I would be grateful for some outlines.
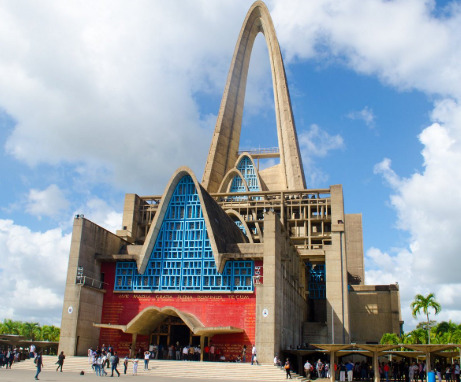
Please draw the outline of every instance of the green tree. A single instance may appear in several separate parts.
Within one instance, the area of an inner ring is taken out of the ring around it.
[[[39,323],[31,322],[23,322],[25,323],[21,323],[20,332],[20,334],[30,340],[34,341],[41,338],[40,334],[41,330]]]
[[[429,309],[433,309],[436,315],[442,310],[441,306],[435,299],[435,295],[432,293],[426,296],[426,297],[420,294],[416,295],[414,300],[411,304],[412,311],[412,315],[416,318],[418,314],[421,314],[421,310],[426,316],[427,322],[427,343],[430,344],[430,330]]]
[[[392,344],[397,344],[401,343],[401,339],[397,334],[393,333],[384,333],[380,341],[380,344],[389,344],[394,345]]]
[[[42,328],[42,340],[49,341],[57,342],[59,341],[60,333],[60,328],[53,326],[44,325]]]
[[[1,323],[0,331],[1,329],[1,334],[8,334],[19,335],[20,333],[20,328],[21,324],[20,321],[14,321],[10,319],[4,319],[2,325]]]

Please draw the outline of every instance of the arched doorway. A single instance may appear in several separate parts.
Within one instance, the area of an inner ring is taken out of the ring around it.
[[[200,335],[195,335],[181,318],[176,316],[167,316],[154,330],[151,334],[150,337],[151,344],[160,345],[163,347],[167,347],[171,345],[183,347],[187,345],[200,345]]]

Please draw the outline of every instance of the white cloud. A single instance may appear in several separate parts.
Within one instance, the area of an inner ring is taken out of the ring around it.
[[[395,269],[394,273],[402,283],[402,307],[408,310],[409,304],[417,293],[435,292],[444,309],[437,319],[461,319],[461,301],[453,297],[461,290],[459,279],[461,238],[461,227],[458,220],[461,215],[461,199],[458,192],[461,182],[461,140],[461,105],[452,100],[445,100],[437,103],[432,116],[434,123],[423,130],[419,138],[424,147],[422,151],[423,161],[423,171],[404,178],[399,177],[392,169],[388,158],[375,167],[375,171],[383,175],[393,192],[390,201],[397,214],[397,225],[400,229],[408,232],[410,236],[408,249],[397,251],[396,256],[387,258]],[[391,272],[371,271],[375,281],[383,282]],[[367,256],[369,260],[374,258],[370,252]],[[406,317],[414,324],[414,319]]]
[[[327,156],[330,151],[342,148],[345,146],[342,138],[340,135],[332,135],[318,126],[319,125],[312,124],[308,130],[303,130],[298,133],[298,139],[305,172],[307,176],[307,182],[310,188],[311,187],[316,184],[323,182],[327,179],[327,175],[315,164],[315,158],[323,157]]]
[[[375,127],[374,126],[376,117],[375,116],[372,109],[367,106],[365,106],[362,110],[358,111],[353,111],[347,114],[347,118],[354,120],[363,120],[366,125],[371,128]]]
[[[299,133],[299,144],[303,149],[306,156],[315,157],[325,157],[329,151],[341,148],[344,146],[343,140],[340,135],[331,135],[326,131],[322,129],[317,125],[314,124],[310,126],[309,130],[304,130]]]
[[[203,127],[201,114],[194,96],[197,91],[221,94],[233,49],[248,1],[241,1],[241,7],[230,1],[212,5],[208,2],[168,2],[143,1],[132,3],[102,0],[94,3],[44,1],[40,5],[23,7],[20,3],[2,3],[0,11],[0,42],[3,54],[0,60],[0,105],[18,122],[6,143],[7,151],[16,158],[32,166],[41,163],[56,164],[64,162],[75,164],[90,172],[94,168],[102,168],[106,181],[108,169],[111,182],[121,187],[130,184],[142,193],[158,192],[176,168],[186,163],[195,170],[203,168],[213,125]]]
[[[40,322],[42,324],[51,324],[60,325],[60,320],[66,275],[71,235],[65,234],[59,229],[55,229],[44,232],[33,232],[27,227],[16,225],[10,220],[0,220],[0,290],[4,291],[0,295],[0,317]]]
[[[42,324],[50,324],[60,325],[62,305],[71,239],[71,233],[67,233],[59,228],[53,229],[43,232],[34,232],[27,227],[15,224],[12,220],[0,219],[0,290],[8,292],[0,294],[0,317],[32,321],[38,321]],[[121,228],[122,220],[122,214],[115,211],[103,199],[92,197],[76,211],[105,228],[113,232]]]
[[[57,185],[53,184],[43,190],[31,189],[29,192],[25,210],[27,212],[40,218],[43,216],[55,217],[59,215],[69,207],[69,203],[61,189]]]
[[[122,213],[116,211],[111,207],[103,200],[97,197],[93,196],[88,200],[80,207],[75,211],[74,215],[78,214],[82,214],[88,219],[110,231],[114,233],[122,228]]]
[[[461,6],[452,5],[443,17],[437,18],[433,16],[434,1],[411,0],[403,2],[377,0],[364,2],[360,0],[348,0],[339,2],[334,0],[325,0],[312,3],[299,0],[292,0],[287,7],[287,1],[276,2],[272,13],[278,33],[279,39],[288,59],[298,57],[311,58],[318,57],[327,62],[332,59],[340,60],[358,72],[378,76],[386,83],[401,89],[418,89],[425,92],[461,96],[461,73],[459,69],[461,61]]]

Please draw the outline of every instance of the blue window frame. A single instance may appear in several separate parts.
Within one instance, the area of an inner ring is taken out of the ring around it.
[[[145,273],[139,275],[135,261],[127,261],[117,262],[114,290],[121,291],[160,291],[164,290],[187,291],[253,291],[253,283],[254,261],[227,261],[223,273],[219,274],[216,267],[197,191],[191,177],[187,175],[180,180],[171,198],[150,258]]]
[[[260,191],[256,171],[251,160],[248,156],[243,156],[239,162],[237,168],[243,176],[248,186],[248,191]],[[230,189],[230,192],[247,192],[246,188],[242,179],[238,174],[233,178]]]
[[[325,264],[318,264],[314,265],[311,263],[307,263],[306,265],[308,269],[308,281],[309,299],[326,299],[326,285],[325,268]]]

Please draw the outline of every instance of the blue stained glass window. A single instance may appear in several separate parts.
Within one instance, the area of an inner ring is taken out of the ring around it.
[[[325,264],[318,264],[314,265],[310,263],[307,263],[308,273],[308,279],[309,299],[326,299],[326,285],[325,268]]]
[[[227,261],[223,273],[219,275],[217,271],[197,191],[191,177],[187,175],[182,178],[175,189],[170,201],[148,264],[144,274],[139,274],[134,261],[117,262],[114,290],[122,291],[139,290],[159,291],[163,290],[190,291],[253,291],[253,277],[254,261]]]
[[[248,156],[243,156],[239,162],[237,168],[242,174],[248,186],[248,191],[260,191],[260,189],[255,169],[252,162]],[[237,175],[233,178],[230,189],[230,192],[245,192],[247,191],[244,184],[243,179]]]

